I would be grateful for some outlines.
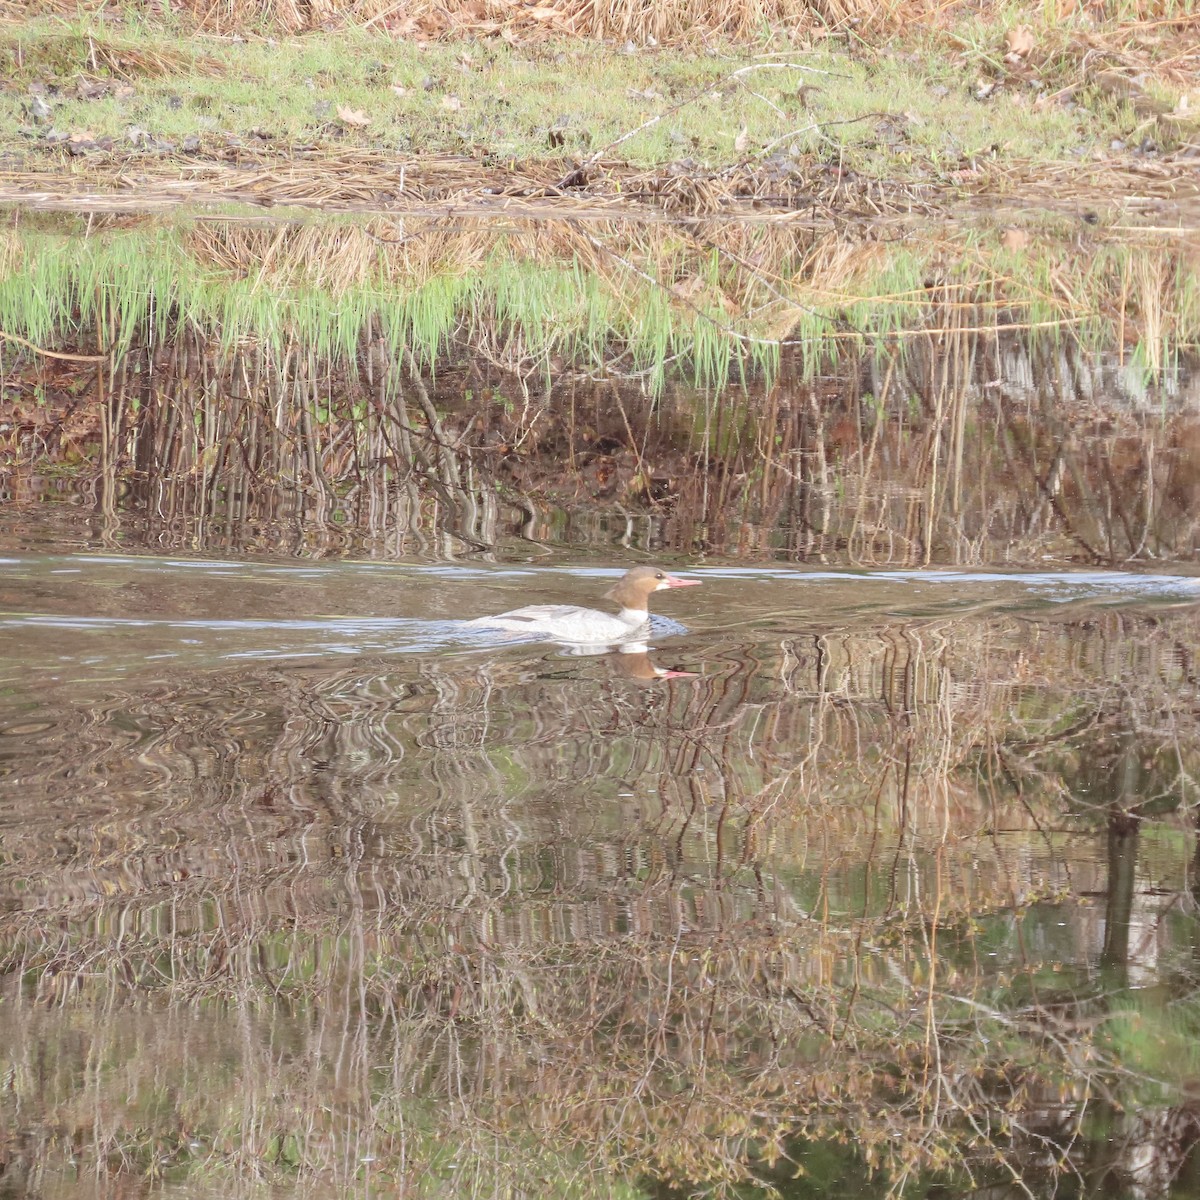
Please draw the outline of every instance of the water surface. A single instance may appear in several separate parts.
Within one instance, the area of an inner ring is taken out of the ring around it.
[[[687,631],[655,636],[648,654],[573,655],[560,646],[464,637],[461,620],[530,601],[595,602],[624,561],[292,561],[183,554],[46,552],[28,527],[7,541],[0,592],[0,950],[4,964],[5,1117],[16,1175],[46,1195],[106,1194],[113,1178],[167,1194],[637,1195],[679,1185],[774,1181],[790,1196],[886,1195],[890,1180],[1024,1179],[1040,1195],[1068,1161],[1073,1195],[1180,1195],[1191,1164],[1196,1024],[1195,798],[1200,581],[1183,565],[1155,571],[844,570],[675,560],[704,586],[655,598]]]
[[[813,380],[786,363],[770,391],[710,394],[573,378],[519,382],[476,362],[400,379],[364,351],[353,371],[238,347],[222,358],[191,335],[134,345],[109,406],[62,386],[36,426],[8,430],[19,462],[0,466],[0,1183],[12,1195],[535,1197],[1047,1195],[1136,1199],[1200,1197],[1197,780],[1200,775],[1200,445],[1195,376],[1180,370],[1149,390],[1126,359],[959,334],[872,362],[847,357]],[[657,596],[661,617],[642,650],[600,653],[464,628],[464,620],[533,602],[595,603],[624,567],[648,560],[688,574],[704,586]],[[29,459],[43,445],[87,468]]]

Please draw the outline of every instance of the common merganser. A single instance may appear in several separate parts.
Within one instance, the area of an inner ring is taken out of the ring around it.
[[[619,642],[636,633],[644,634],[649,618],[647,603],[649,595],[658,590],[698,585],[699,581],[674,577],[652,566],[640,566],[630,570],[603,595],[621,607],[616,616],[601,611],[570,605],[530,605],[493,616],[477,618],[464,623],[466,627],[493,629],[531,636],[539,636],[552,640],[592,646],[603,646]]]

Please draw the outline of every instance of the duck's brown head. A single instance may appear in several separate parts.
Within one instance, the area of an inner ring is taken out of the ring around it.
[[[653,566],[640,566],[630,570],[611,588],[605,594],[605,598],[617,603],[621,608],[636,611],[646,611],[648,598],[651,593],[663,589],[698,585],[699,581],[674,577]]]

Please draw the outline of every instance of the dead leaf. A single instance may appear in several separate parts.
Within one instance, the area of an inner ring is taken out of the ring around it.
[[[1029,25],[1018,25],[1009,31],[1006,37],[1006,42],[1008,54],[1018,59],[1026,57],[1036,47],[1037,41],[1032,29]]]
[[[745,152],[749,144],[748,127],[743,125],[736,137],[734,141],[734,151],[740,154]]]
[[[401,85],[391,84],[391,90],[396,96],[401,97],[408,95],[409,89]]]
[[[698,275],[691,275],[676,282],[670,289],[673,295],[681,299],[688,299],[693,296],[704,287],[704,279]]]
[[[414,38],[420,31],[420,26],[414,18],[408,17],[391,16],[380,22],[388,32],[398,39],[407,40]]]
[[[448,110],[453,111],[461,110],[462,106],[461,100],[456,95],[445,95],[442,100],[442,107]]]
[[[354,110],[346,106],[338,105],[336,109],[338,118],[347,126],[363,127],[371,124],[371,119],[362,110]]]
[[[524,10],[522,16],[540,23],[551,25],[563,32],[568,33],[572,32],[572,22],[567,18],[557,8],[548,6],[540,6]]]
[[[1190,98],[1188,93],[1182,93],[1179,97],[1178,101],[1173,111],[1167,115],[1175,120],[1185,120],[1191,115],[1190,108]]]

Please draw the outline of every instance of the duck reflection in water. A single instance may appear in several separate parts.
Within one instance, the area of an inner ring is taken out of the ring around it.
[[[655,664],[649,652],[645,647],[640,646],[636,649],[622,650],[610,655],[609,659],[617,673],[631,679],[644,682],[680,678],[697,678],[697,673],[661,667]]]

